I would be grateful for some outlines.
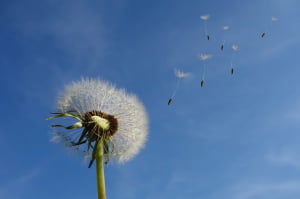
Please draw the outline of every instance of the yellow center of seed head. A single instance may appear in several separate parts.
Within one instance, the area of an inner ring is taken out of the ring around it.
[[[110,128],[110,124],[108,120],[99,116],[91,116],[91,120],[97,124],[95,125],[97,125],[104,130],[108,130]]]

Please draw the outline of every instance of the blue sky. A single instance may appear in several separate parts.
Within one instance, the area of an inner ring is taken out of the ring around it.
[[[173,199],[189,198],[224,199],[295,199],[300,197],[300,103],[299,76],[300,50],[299,1],[287,0],[219,1],[215,0],[165,1],[147,1],[127,0],[105,1],[55,0],[43,1],[33,0],[27,1],[1,0],[0,5],[0,63],[1,69],[0,88],[2,93],[0,107],[3,112],[0,129],[0,199],[57,198],[97,198],[94,167],[89,170],[81,158],[50,142],[50,122],[44,120],[55,107],[55,98],[65,85],[82,77],[95,77],[105,79],[139,97],[148,111],[150,123],[149,139],[145,147],[136,158],[123,165],[110,165],[106,167],[107,198],[138,199],[142,198]],[[166,105],[177,83],[173,72],[175,68],[191,73],[190,77],[182,80],[171,106]],[[212,54],[213,58],[207,61],[206,87],[200,88],[203,63],[197,58],[200,53]],[[235,73],[232,77],[229,73],[232,43],[240,46],[234,57]],[[199,17],[205,14],[211,14],[207,26],[211,38],[210,42],[205,39],[203,24]],[[222,38],[226,39],[224,52],[219,51]],[[278,16],[279,20],[270,25],[271,16]],[[226,33],[220,29],[225,25],[231,26]],[[261,39],[260,34],[265,31],[267,35]]]

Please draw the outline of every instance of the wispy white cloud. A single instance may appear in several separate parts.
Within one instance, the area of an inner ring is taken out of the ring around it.
[[[197,189],[193,186],[190,185],[201,186],[205,186],[205,183],[203,178],[197,178],[198,174],[191,171],[188,171],[179,170],[171,172],[168,178],[161,179],[161,181],[157,183],[160,188],[160,191],[147,194],[144,198],[147,199],[156,198],[160,199],[171,198],[177,199],[186,198],[194,198],[195,193],[197,193]],[[199,197],[198,195],[197,198]]]
[[[108,28],[104,24],[102,18],[101,13],[89,4],[84,3],[76,0],[71,3],[67,1],[65,2],[47,2],[51,5],[52,9],[44,10],[46,12],[53,12],[56,14],[42,15],[38,19],[36,16],[29,13],[30,8],[24,9],[19,9],[21,13],[16,18],[15,24],[17,29],[24,34],[24,37],[36,40],[48,40],[52,45],[63,53],[63,55],[72,60],[74,65],[82,62],[86,63],[85,68],[96,66],[106,54],[108,51],[109,42],[106,36],[108,32]],[[28,17],[19,17],[24,15]]]
[[[267,162],[273,165],[284,166],[293,167],[299,169],[300,169],[300,159],[299,154],[300,150],[294,147],[288,147],[275,151],[270,152],[266,155],[265,159],[266,157]]]
[[[17,177],[9,181],[5,184],[0,185],[0,198],[11,199],[20,199],[25,192],[27,187],[31,185],[34,180],[41,174],[41,169],[39,168],[34,168]]]
[[[20,185],[24,185],[31,182],[33,180],[40,175],[41,171],[41,169],[39,168],[35,168],[31,170],[30,170],[26,173],[25,173],[17,178],[14,183],[15,184]]]
[[[190,181],[189,179],[190,176],[191,175],[186,172],[173,172],[169,179],[168,183],[167,183],[165,188],[167,192],[170,191],[178,189],[178,187],[182,187],[185,184]]]
[[[300,183],[299,179],[294,181],[275,182],[267,183],[251,183],[239,184],[235,186],[232,190],[232,196],[234,196],[230,198],[237,199],[253,199],[262,198],[266,199],[283,198],[295,197],[299,197],[300,193]]]
[[[274,109],[267,114],[263,119],[264,119],[264,123],[266,127],[274,128],[279,126],[283,126],[298,125],[300,121],[300,106],[299,99],[295,99],[293,100],[288,100],[288,103],[285,104],[287,105],[283,105]]]
[[[293,38],[283,40],[273,44],[272,48],[268,48],[261,51],[260,56],[260,57],[265,58],[270,58],[272,56],[276,56],[285,51],[292,46],[294,46],[299,45],[300,41],[300,39],[298,36]]]
[[[293,103],[292,103],[291,107],[284,112],[282,116],[284,120],[288,121],[292,123],[299,123],[300,121],[300,103],[295,102]]]

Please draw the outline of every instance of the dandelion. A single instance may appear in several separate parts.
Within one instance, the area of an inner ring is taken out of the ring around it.
[[[177,83],[174,91],[173,92],[172,96],[169,99],[167,104],[170,105],[172,102],[177,92],[180,82],[180,80],[189,76],[191,75],[189,73],[185,73],[179,70],[175,69],[174,72],[174,73],[177,78]]]
[[[265,38],[266,32],[269,32],[272,26],[273,22],[278,21],[278,18],[273,16],[272,15],[271,20],[267,28],[267,31],[263,32],[261,35],[262,39],[264,36]]]
[[[105,81],[94,79],[82,79],[81,81],[75,82],[67,86],[57,101],[57,112],[47,119],[63,118],[62,125],[52,125],[52,127],[60,127],[62,131],[55,131],[52,140],[62,143],[66,146],[82,152],[91,158],[88,167],[91,167],[95,159],[96,161],[96,167],[98,186],[98,199],[105,199],[105,184],[103,162],[108,163],[109,160],[114,160],[119,163],[125,162],[133,158],[140,150],[144,146],[147,136],[147,115],[143,106],[136,96],[127,93],[123,90],[117,88]]]
[[[207,54],[200,54],[199,57],[201,61],[202,59],[203,63],[203,68],[202,79],[200,83],[201,87],[203,87],[205,83],[206,64],[205,61],[213,57],[211,56],[213,55]]]
[[[200,19],[204,21],[204,30],[207,40],[210,40],[210,37],[208,33],[206,22],[210,17],[210,15],[204,15],[200,16]]]
[[[230,64],[230,74],[233,75],[234,73],[233,61],[235,53],[235,52],[239,50],[239,46],[234,44],[235,45],[232,45],[233,52],[232,53]]]
[[[221,48],[220,46],[221,51],[223,51],[225,43],[225,39],[223,39],[222,41]],[[225,31],[229,30],[229,26],[224,26],[221,28]]]

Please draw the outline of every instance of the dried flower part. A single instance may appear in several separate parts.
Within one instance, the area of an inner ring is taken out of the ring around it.
[[[147,114],[141,102],[133,94],[127,94],[123,89],[117,89],[112,85],[104,81],[93,79],[83,79],[68,85],[58,99],[57,109],[59,113],[53,113],[55,115],[46,119],[51,119],[63,117],[62,121],[64,125],[51,125],[54,127],[64,127],[54,132],[53,141],[62,143],[67,146],[82,152],[87,156],[91,157],[91,161],[89,167],[93,163],[96,145],[99,140],[103,140],[104,153],[106,160],[115,160],[120,163],[126,162],[135,156],[144,145],[147,138],[148,124]],[[72,126],[68,124],[72,122]],[[73,120],[76,120],[75,125]]]
[[[107,114],[100,111],[94,110],[92,111],[86,112],[84,116],[83,117],[83,125],[87,130],[92,132],[97,136],[100,138],[104,135],[107,136],[113,136],[116,132],[118,129],[118,122],[116,118],[112,115]]]

